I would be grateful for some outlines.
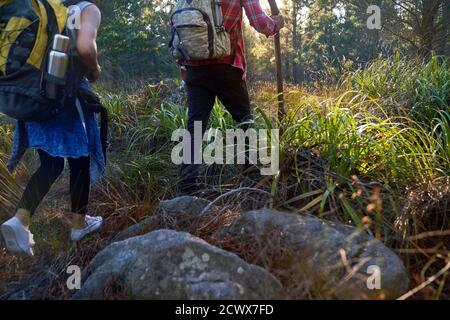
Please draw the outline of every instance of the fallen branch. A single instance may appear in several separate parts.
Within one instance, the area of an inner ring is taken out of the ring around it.
[[[447,264],[447,265],[433,276],[429,278],[429,279],[400,297],[396,300],[405,300],[412,296],[423,289],[427,286],[446,273],[450,268],[450,258]]]
[[[433,237],[450,236],[450,230],[445,230],[443,231],[431,231],[425,232],[412,236],[408,237],[409,242],[410,241],[414,241],[421,240],[426,238]]]

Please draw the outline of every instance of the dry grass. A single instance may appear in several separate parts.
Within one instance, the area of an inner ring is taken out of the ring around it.
[[[410,299],[450,299],[449,271],[439,274],[450,261],[449,235],[450,197],[448,169],[439,167],[446,163],[442,150],[428,149],[427,141],[436,141],[427,131],[414,133],[413,138],[424,136],[430,140],[409,141],[393,144],[392,154],[367,154],[358,159],[365,167],[352,168],[340,174],[332,169],[347,164],[342,152],[352,150],[352,141],[343,145],[338,139],[321,141],[307,145],[284,144],[279,176],[261,178],[256,167],[245,172],[236,168],[209,168],[205,181],[205,190],[197,195],[210,200],[217,200],[209,212],[198,221],[181,217],[175,221],[169,221],[155,209],[160,200],[172,198],[178,169],[168,164],[169,136],[172,128],[183,124],[185,113],[183,109],[172,107],[184,104],[182,95],[174,84],[160,83],[145,86],[131,95],[105,94],[104,99],[111,112],[112,157],[107,177],[92,192],[91,212],[105,217],[105,225],[101,232],[74,247],[68,239],[69,225],[66,213],[67,204],[60,201],[67,196],[67,180],[60,180],[34,220],[33,232],[37,235],[38,245],[37,257],[32,259],[16,258],[7,255],[4,248],[0,248],[0,299],[16,293],[15,298],[42,299],[67,299],[73,294],[66,287],[66,267],[74,263],[84,269],[99,251],[109,244],[116,234],[154,214],[160,217],[157,224],[141,232],[167,227],[192,233],[210,243],[234,252],[247,261],[264,267],[271,271],[282,281],[286,288],[285,298],[310,299],[331,297],[333,292],[326,292],[327,281],[309,269],[307,279],[292,279],[292,273],[286,272],[283,266],[291,256],[279,239],[279,230],[268,225],[263,242],[224,236],[218,231],[231,223],[241,212],[266,206],[311,214],[326,219],[364,227],[400,255],[413,279],[413,285],[427,284],[411,294]],[[307,88],[289,87],[290,92],[286,97],[288,110],[294,110],[300,102],[303,109],[312,112],[314,104],[318,103],[317,114],[301,123],[311,127],[332,124],[322,121],[328,111],[352,126],[367,112],[383,112],[377,105],[387,102],[389,108],[399,109],[395,103],[412,100],[401,97],[382,97],[351,107],[351,98],[337,102],[350,104],[327,109],[343,93],[334,88]],[[11,141],[6,139],[7,148],[0,152],[0,212],[12,212],[22,185],[29,173],[24,165],[14,178],[4,170],[5,153]],[[275,115],[275,87],[266,83],[257,85],[254,89],[255,102],[268,116]],[[374,144],[387,145],[405,131],[403,127],[413,123],[406,119],[398,128],[389,122],[399,119],[390,118],[377,128]],[[128,299],[127,290],[117,278],[108,288],[106,294],[109,298]],[[346,137],[347,127],[336,126],[336,134]],[[363,134],[355,134],[354,145],[365,142]],[[411,161],[396,164],[402,145],[405,149],[401,159]],[[327,146],[336,147],[335,151],[326,153]],[[351,108],[356,108],[357,116],[349,113]],[[230,190],[242,190],[223,197]],[[255,192],[242,188],[255,188],[262,191]],[[412,170],[422,165],[424,171]],[[367,165],[378,168],[370,172]],[[441,152],[442,158],[434,157],[437,152]],[[369,87],[370,93],[379,87]],[[434,152],[420,154],[420,150]],[[437,279],[428,279],[438,273]]]

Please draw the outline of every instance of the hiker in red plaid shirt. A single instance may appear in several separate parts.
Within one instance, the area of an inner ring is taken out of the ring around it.
[[[252,119],[250,101],[246,81],[246,69],[245,50],[243,34],[243,10],[248,18],[251,26],[257,31],[269,37],[275,35],[284,25],[284,20],[282,16],[268,16],[263,10],[259,0],[222,0],[222,10],[225,28],[230,31],[230,41],[232,45],[232,55],[220,59],[180,62],[187,69],[181,73],[186,86],[189,113],[188,130],[194,138],[194,122],[202,121],[203,134],[206,130],[208,121],[216,98],[218,98],[230,113],[235,121],[239,123],[246,122]],[[200,172],[200,166],[193,164],[182,164],[178,186],[178,194],[191,194],[199,189],[197,178]]]

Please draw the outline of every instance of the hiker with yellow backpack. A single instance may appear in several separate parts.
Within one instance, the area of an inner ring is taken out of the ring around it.
[[[99,100],[91,91],[91,83],[97,81],[101,73],[97,58],[96,36],[101,20],[101,13],[97,6],[101,1],[19,0],[9,0],[0,2],[0,112],[17,120],[13,148],[8,164],[10,171],[14,170],[27,148],[37,149],[40,160],[40,167],[31,178],[18,205],[16,215],[1,225],[1,232],[10,253],[33,255],[34,240],[29,228],[31,218],[53,184],[63,171],[66,158],[70,168],[70,186],[72,221],[71,239],[76,242],[100,228],[103,222],[101,217],[92,217],[87,215],[90,187],[104,174],[106,154],[106,113]],[[102,130],[99,130],[97,114],[102,116]]]

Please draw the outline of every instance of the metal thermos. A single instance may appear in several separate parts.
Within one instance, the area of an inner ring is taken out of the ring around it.
[[[49,54],[47,73],[51,76],[47,78],[46,90],[47,98],[54,100],[58,98],[59,86],[64,81],[67,72],[69,59],[68,52],[70,44],[70,38],[63,35],[57,34],[54,38],[52,49]]]
[[[48,73],[53,76],[62,79],[64,79],[67,71],[68,63],[68,56],[66,53],[57,51],[51,51],[49,56]]]
[[[58,34],[57,33],[54,38],[52,49],[56,51],[63,52],[67,53],[69,49],[70,45],[70,38],[66,36]]]

